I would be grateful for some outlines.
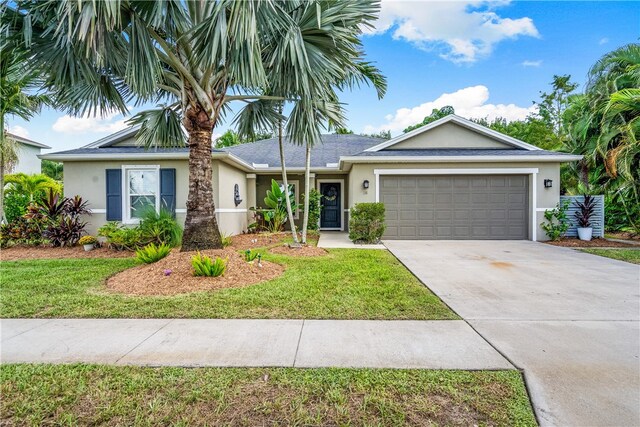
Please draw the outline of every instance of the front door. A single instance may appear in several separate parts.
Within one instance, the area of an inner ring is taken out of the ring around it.
[[[341,229],[342,218],[341,211],[341,184],[337,182],[338,183],[320,183],[320,193],[322,194],[321,203],[320,227],[323,229]]]

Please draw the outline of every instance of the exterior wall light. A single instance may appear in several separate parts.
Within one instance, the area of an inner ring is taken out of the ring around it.
[[[362,185],[364,189],[368,189],[369,187],[369,180],[364,180]]]
[[[544,187],[547,188],[552,188],[552,185],[553,183],[551,179],[544,179]]]
[[[234,186],[234,201],[236,208],[242,201],[242,199],[240,197],[239,186],[240,185],[236,184]]]

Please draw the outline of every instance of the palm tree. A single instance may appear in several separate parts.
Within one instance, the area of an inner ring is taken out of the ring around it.
[[[86,0],[47,0],[40,2],[17,1],[16,14],[24,18],[15,26],[24,34],[29,35],[32,61],[47,73],[46,86],[62,107],[73,114],[102,113],[115,110],[126,114],[128,102],[163,102],[160,107],[137,114],[130,122],[141,125],[137,140],[146,147],[180,145],[186,138],[189,149],[189,191],[182,250],[221,248],[222,244],[214,212],[211,156],[212,132],[229,110],[229,104],[235,101],[247,102],[270,97],[263,95],[273,81],[280,80],[284,83],[273,100],[299,100],[303,120],[289,121],[287,133],[299,141],[319,141],[320,124],[312,120],[322,107],[311,102],[310,95],[327,93],[326,78],[336,79],[353,67],[353,61],[360,54],[358,37],[363,27],[370,26],[379,8],[375,0],[334,1],[266,0],[258,2],[225,0],[215,1],[190,1],[170,0],[159,2],[124,0],[101,2]],[[325,98],[326,105],[335,104],[335,100]]]
[[[5,222],[4,207],[4,198],[5,174],[12,172],[18,160],[19,144],[6,133],[5,126],[6,116],[16,116],[27,120],[38,113],[43,103],[48,100],[43,94],[33,93],[40,86],[41,82],[38,74],[27,68],[28,58],[24,45],[18,38],[8,36],[9,32],[7,25],[3,21],[0,25],[0,31],[3,35],[0,44],[0,222]],[[5,7],[0,5],[0,16],[5,12]]]
[[[36,201],[36,199],[42,196],[48,191],[50,191],[56,194],[61,193],[62,189],[60,184],[46,175],[42,174],[34,174],[30,175],[22,173],[16,173],[18,174],[7,175],[5,178],[5,182],[7,186],[6,193],[15,193],[27,195],[30,202]]]

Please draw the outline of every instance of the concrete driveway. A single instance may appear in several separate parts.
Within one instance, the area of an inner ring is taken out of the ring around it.
[[[545,244],[525,241],[385,241],[387,248],[433,291],[517,367],[523,369],[540,425],[605,426],[640,426],[640,266]]]

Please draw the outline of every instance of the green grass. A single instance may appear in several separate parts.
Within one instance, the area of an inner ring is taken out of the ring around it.
[[[33,260],[1,263],[0,288],[1,317],[134,318],[303,318],[326,319],[454,319],[459,318],[421,283],[387,251],[348,249],[337,249],[322,257],[291,257],[266,253],[265,259],[286,265],[285,274],[277,279],[247,287],[182,295],[149,297],[120,295],[107,292],[103,284],[107,277],[119,271],[137,265],[134,259],[89,259]]]
[[[638,249],[582,249],[582,251],[592,254],[610,258],[636,264],[640,264],[640,248]]]
[[[141,426],[174,425],[375,425],[389,426],[410,425],[489,425],[536,426],[535,420],[520,373],[516,371],[463,371],[265,368],[163,368],[113,367],[90,365],[5,365],[0,367],[0,382],[2,423],[9,425],[132,425]]]

